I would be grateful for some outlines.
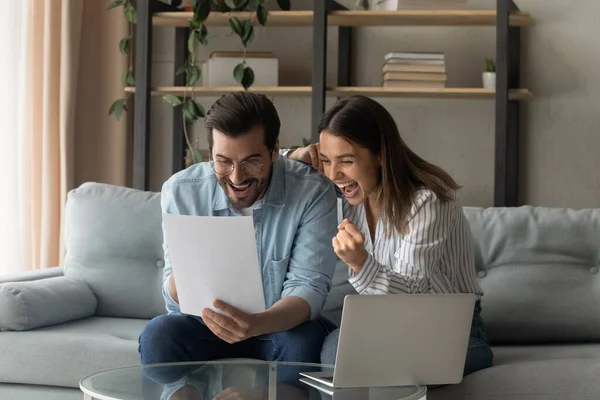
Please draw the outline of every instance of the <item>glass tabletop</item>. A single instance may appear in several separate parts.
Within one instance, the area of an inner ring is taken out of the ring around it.
[[[181,400],[274,400],[278,399],[295,400],[426,400],[426,386],[334,389],[300,374],[305,373],[333,373],[333,367],[316,364],[221,360],[215,362],[159,364],[147,366],[128,367],[100,372],[87,376],[80,381],[80,387],[86,399],[119,400]]]

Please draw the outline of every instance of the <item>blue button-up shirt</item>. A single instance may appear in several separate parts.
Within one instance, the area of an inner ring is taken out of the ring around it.
[[[310,306],[312,320],[321,312],[331,287],[336,259],[331,240],[337,234],[337,200],[335,186],[309,166],[280,156],[274,163],[270,184],[262,199],[253,205],[253,217],[259,264],[262,270],[263,289],[267,308],[286,296],[295,296],[304,299]],[[163,213],[208,216],[226,216],[241,215],[239,211],[233,208],[224,190],[219,184],[210,163],[199,163],[177,173],[165,182],[162,189],[161,204]],[[172,271],[167,248],[163,245],[165,264],[162,289],[168,313],[180,313],[179,305],[170,296],[168,290],[168,278]]]

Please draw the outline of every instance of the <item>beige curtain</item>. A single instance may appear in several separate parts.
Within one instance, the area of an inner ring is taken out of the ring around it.
[[[83,182],[91,180],[121,185],[126,184],[127,168],[127,117],[118,122],[107,114],[111,101],[123,95],[120,75],[128,63],[127,59],[118,52],[119,39],[127,35],[127,24],[120,9],[107,11],[109,0],[22,0],[26,9],[23,37],[24,56],[20,121],[23,128],[20,134],[20,208],[23,256],[23,263],[26,269],[38,269],[62,264],[64,254],[63,237],[64,207],[68,191]]]

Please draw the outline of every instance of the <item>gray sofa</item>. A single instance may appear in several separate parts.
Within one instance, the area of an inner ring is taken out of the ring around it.
[[[160,194],[101,184],[87,183],[69,193],[66,211],[66,256],[65,267],[21,274],[0,280],[0,377],[0,399],[81,399],[78,380],[88,374],[105,369],[140,364],[136,340],[149,318],[165,312],[160,290],[163,263],[161,245]],[[466,207],[465,211],[477,244],[477,265],[480,282],[485,292],[482,302],[484,319],[495,351],[494,366],[466,377],[461,384],[430,389],[427,399],[536,399],[600,399],[600,314],[595,305],[600,298],[600,210],[576,210],[523,207],[508,209]],[[347,271],[342,263],[337,268],[332,290],[324,314],[339,322],[343,297],[354,290],[346,283]]]

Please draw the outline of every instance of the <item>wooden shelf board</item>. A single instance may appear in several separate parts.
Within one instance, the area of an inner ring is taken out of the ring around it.
[[[401,10],[399,11],[332,11],[328,17],[330,25],[337,26],[417,26],[496,26],[496,10]],[[523,11],[517,11],[510,14],[509,21],[511,26],[529,26],[534,22],[529,12]]]
[[[494,99],[495,95],[495,90],[479,88],[409,88],[387,87],[334,87],[329,90],[329,93],[336,96],[361,95],[372,97],[409,98],[470,99]],[[527,89],[512,89],[509,94],[509,100],[533,100],[533,94]]]
[[[151,96],[161,96],[167,94],[171,94],[181,96],[185,95],[194,97],[207,96],[219,96],[231,92],[243,90],[241,86],[204,87],[198,85],[192,89],[184,87],[170,86],[159,86],[151,88]],[[309,96],[313,90],[310,86],[252,86],[247,91],[261,93],[268,95],[287,96]],[[126,92],[135,93],[135,87],[125,87]]]
[[[495,92],[493,90],[478,88],[400,88],[378,87],[329,87],[327,94],[331,96],[345,96],[357,94],[372,97],[405,98],[426,98],[449,99],[494,99]],[[257,86],[249,88],[249,91],[275,96],[310,96],[312,90],[310,86]],[[210,96],[219,96],[234,91],[243,90],[237,86],[227,87],[196,87],[192,90],[187,88],[187,95],[195,97]],[[185,87],[160,86],[152,88],[151,95],[160,96],[167,94],[172,94],[182,96],[186,91]],[[519,100],[524,101],[533,100],[534,96],[528,89],[512,89],[509,95],[509,100]],[[135,87],[125,87],[126,92],[135,93]]]
[[[313,20],[313,11],[275,11],[269,12],[266,26],[277,27],[308,26],[312,26]],[[189,19],[193,16],[193,12],[162,12],[153,14],[153,25],[158,26],[172,26],[187,27]],[[228,13],[212,12],[204,23],[208,27],[229,26],[228,20],[229,16],[234,16],[241,20],[247,20],[251,17],[255,26],[259,24],[254,13],[250,12],[234,12]]]
[[[348,10],[346,11],[331,11],[328,17],[328,26],[353,26],[357,27],[378,26],[496,26],[496,10],[410,10],[388,11],[362,11]],[[266,27],[312,26],[313,20],[313,11],[275,11],[269,12]],[[156,26],[174,26],[185,27],[192,16],[193,12],[163,12],[154,14],[152,23]],[[254,13],[248,12],[240,12],[226,13],[212,12],[205,22],[206,26],[228,26],[229,15],[244,19],[252,18],[255,25],[259,25]],[[510,25],[522,27],[533,26],[534,20],[528,11],[513,11],[509,18]]]

